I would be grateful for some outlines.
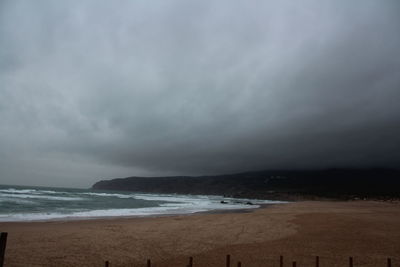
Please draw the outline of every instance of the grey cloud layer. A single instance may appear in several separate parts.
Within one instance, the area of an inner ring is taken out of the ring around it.
[[[1,1],[0,6],[0,111],[1,179],[8,183],[17,179],[19,183],[30,182],[21,175],[42,183],[85,185],[92,181],[89,177],[152,174],[193,174],[230,172],[256,169],[367,166],[398,166],[400,157],[400,56],[400,6],[397,1],[180,1]],[[53,181],[61,173],[72,182]]]

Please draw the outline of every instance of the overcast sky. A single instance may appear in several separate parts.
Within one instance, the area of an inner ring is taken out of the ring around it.
[[[80,0],[62,1],[0,0],[0,184],[14,184],[86,187],[100,179],[130,176],[219,174],[253,170],[346,167],[400,167],[400,2],[396,0],[306,0],[302,1],[230,0],[186,0],[120,1]]]

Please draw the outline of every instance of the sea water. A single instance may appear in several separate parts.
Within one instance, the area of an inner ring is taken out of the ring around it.
[[[148,216],[178,214],[187,214],[207,211],[257,208],[261,204],[283,203],[278,201],[226,198],[219,196],[196,195],[158,194],[149,194],[128,192],[62,188],[38,187],[8,186],[0,185],[0,222],[15,221],[65,220],[74,219],[79,219],[100,218],[118,216]],[[254,205],[247,205],[249,201]]]

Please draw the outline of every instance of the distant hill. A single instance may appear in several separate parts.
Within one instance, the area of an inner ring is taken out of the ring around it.
[[[318,198],[341,199],[371,198],[378,199],[400,199],[400,170],[388,169],[330,169],[328,170],[307,170],[287,171],[283,170],[271,171],[260,171],[221,175],[207,176],[141,177],[130,177],[99,181],[92,186],[93,189],[127,191],[151,193],[203,194],[216,195],[223,195],[233,197],[243,197],[273,199],[313,199]]]

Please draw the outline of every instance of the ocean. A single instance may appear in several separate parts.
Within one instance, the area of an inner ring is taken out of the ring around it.
[[[149,194],[128,192],[112,191],[105,191],[85,189],[58,188],[44,187],[10,186],[0,185],[0,222],[27,221],[65,220],[133,216],[154,216],[178,214],[187,214],[210,211],[258,208],[260,204],[265,204],[284,203],[279,201],[228,198],[221,196],[195,195],[159,194]],[[253,205],[245,204],[250,201]]]

